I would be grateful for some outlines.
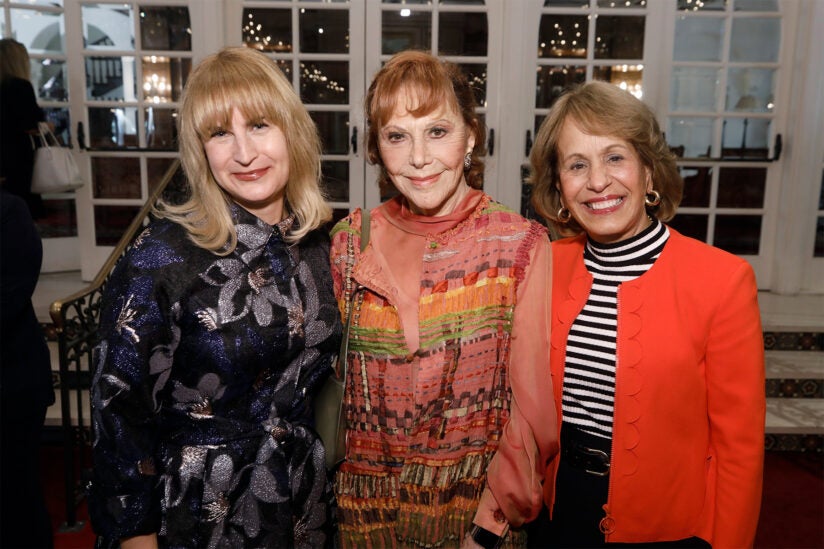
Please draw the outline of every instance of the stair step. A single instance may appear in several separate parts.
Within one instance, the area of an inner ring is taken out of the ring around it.
[[[824,434],[824,398],[807,399],[767,398],[766,433],[771,434]]]
[[[779,351],[765,350],[766,372],[767,379],[824,379],[824,352],[816,351]]]
[[[766,351],[766,397],[771,398],[796,399],[820,399],[824,398],[824,352],[818,351]]]
[[[816,332],[821,333],[824,329],[824,294],[814,294],[784,295],[763,291],[758,293],[758,298],[761,314],[762,325],[765,332]]]

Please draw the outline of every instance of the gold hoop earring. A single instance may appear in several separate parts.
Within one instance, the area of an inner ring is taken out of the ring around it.
[[[563,206],[561,206],[556,214],[559,222],[563,223],[567,223],[571,218],[571,213],[568,209]]]
[[[645,195],[645,206],[650,207],[658,206],[661,201],[661,196],[659,192],[653,189]],[[652,199],[649,197],[652,196]]]

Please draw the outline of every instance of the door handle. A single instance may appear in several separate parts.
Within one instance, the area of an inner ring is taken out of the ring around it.
[[[351,146],[352,153],[357,156],[358,147],[357,143],[358,139],[358,130],[357,126],[354,126],[350,142]]]
[[[529,157],[533,143],[531,132],[531,130],[527,130],[526,132],[525,151],[525,157]]]
[[[80,150],[85,150],[87,149],[85,141],[85,134],[83,122],[77,122],[77,137],[78,145]]]
[[[494,155],[495,141],[495,132],[494,128],[489,130],[488,147],[487,145],[488,152],[490,157]]]

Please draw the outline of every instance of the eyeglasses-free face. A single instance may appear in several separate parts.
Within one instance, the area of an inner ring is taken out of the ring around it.
[[[405,93],[397,102],[397,107],[390,118],[379,131],[379,149],[382,162],[390,178],[398,190],[407,200],[412,211],[418,215],[441,216],[449,214],[459,205],[470,189],[464,177],[464,157],[471,152],[475,142],[474,136],[458,113],[446,108],[421,116],[413,116],[406,107],[414,110],[415,98],[406,97]]]
[[[622,241],[639,233],[650,224],[645,207],[645,196],[653,187],[650,171],[641,162],[640,158],[630,143],[616,137],[588,134],[582,131],[575,121],[570,119],[565,122],[559,135],[558,146],[560,190],[563,204],[592,239],[605,244]]]

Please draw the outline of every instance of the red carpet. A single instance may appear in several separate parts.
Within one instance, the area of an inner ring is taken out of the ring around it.
[[[755,549],[824,549],[824,455],[788,452],[767,452],[765,461],[764,492],[760,521],[755,542]],[[62,473],[62,448],[50,445],[44,447],[41,459],[43,477],[47,500],[55,530],[55,549],[92,549],[95,538],[88,521],[86,506],[82,502],[77,509],[78,519],[84,522],[82,529],[75,532],[60,531],[65,519],[65,503]]]
[[[755,543],[756,549],[819,549],[824,547],[824,455],[790,452],[766,452],[765,459],[764,486],[761,513]]]

